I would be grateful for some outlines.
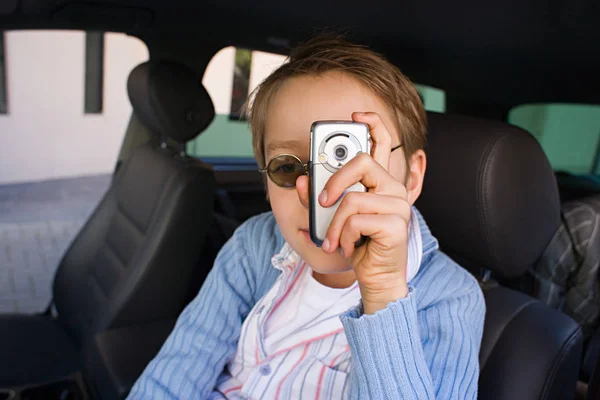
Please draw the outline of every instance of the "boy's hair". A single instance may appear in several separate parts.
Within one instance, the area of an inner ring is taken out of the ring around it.
[[[245,108],[245,113],[251,127],[254,153],[260,168],[265,168],[264,136],[268,109],[271,100],[285,81],[290,78],[301,76],[316,76],[334,71],[343,72],[353,77],[370,89],[389,106],[395,117],[396,128],[399,133],[407,163],[414,152],[424,147],[426,134],[426,115],[419,93],[409,79],[395,66],[383,56],[365,47],[350,43],[339,37],[321,37],[314,38],[294,49],[287,61],[266,78],[252,93]]]

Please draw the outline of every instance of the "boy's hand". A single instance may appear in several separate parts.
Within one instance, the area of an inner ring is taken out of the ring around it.
[[[360,287],[365,314],[371,314],[408,294],[406,275],[408,252],[408,228],[411,215],[411,206],[407,200],[407,191],[405,186],[388,173],[389,162],[392,143],[392,137],[377,113],[353,113],[353,121],[368,123],[373,144],[371,154],[361,154],[349,162],[330,178],[319,198],[320,204],[325,207],[333,205],[348,187],[360,181],[369,191],[366,193],[350,192],[343,198],[327,232],[326,238],[322,245],[324,251],[331,253],[340,248],[354,269]],[[370,237],[365,244],[355,249],[354,244],[363,236]]]

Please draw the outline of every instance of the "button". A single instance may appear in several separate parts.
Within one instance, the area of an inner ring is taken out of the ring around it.
[[[266,376],[270,374],[271,372],[271,368],[269,364],[265,364],[260,367],[259,372],[264,376]]]

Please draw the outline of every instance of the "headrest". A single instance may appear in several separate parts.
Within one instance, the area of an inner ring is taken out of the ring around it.
[[[190,68],[182,64],[170,61],[158,60],[143,63],[134,68],[128,78],[127,87],[129,98],[135,113],[144,125],[155,134],[164,135],[180,143],[184,143],[194,138],[208,126],[213,119],[215,114],[213,103],[208,93],[201,83],[202,77]]]
[[[522,275],[541,255],[560,225],[560,202],[555,176],[545,154],[536,140],[528,133],[516,127],[500,122],[444,114],[428,113],[429,123],[427,153],[427,167],[422,194],[417,204],[433,233],[439,240],[441,249],[459,260],[467,263],[466,268],[486,268],[499,277],[510,278]]]

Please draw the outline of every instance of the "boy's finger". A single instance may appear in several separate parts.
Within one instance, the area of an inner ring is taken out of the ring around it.
[[[373,215],[355,214],[348,218],[342,230],[340,238],[340,245],[346,258],[351,257],[355,250],[354,243],[363,236],[370,237],[371,240],[378,241],[385,241],[393,238],[394,242],[403,240],[401,232],[403,227],[407,227],[408,223],[398,216],[382,214],[378,215]]]
[[[410,219],[411,211],[410,204],[405,200],[394,196],[378,195],[371,193],[350,192],[343,199],[331,222],[326,235],[329,245],[326,251],[331,253],[337,249],[341,232],[348,218],[356,214],[373,214],[397,214],[408,220]]]
[[[346,190],[355,184],[360,182],[372,193],[400,197],[405,199],[407,195],[406,188],[398,181],[393,178],[380,164],[376,162],[368,155],[363,153],[353,159],[331,176],[325,185],[319,199],[320,204],[325,207],[333,205]]]
[[[378,113],[370,112],[356,112],[352,114],[353,121],[366,123],[369,127],[372,143],[371,154],[374,160],[378,162],[386,171],[389,170],[389,161],[392,144],[392,137]]]

